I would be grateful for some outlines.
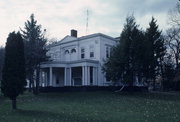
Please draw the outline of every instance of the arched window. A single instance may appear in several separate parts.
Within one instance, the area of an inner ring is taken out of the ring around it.
[[[69,54],[69,50],[65,50],[65,54]]]
[[[76,49],[72,49],[71,52],[72,53],[76,53]]]

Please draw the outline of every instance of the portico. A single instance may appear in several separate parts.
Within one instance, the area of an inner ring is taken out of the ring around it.
[[[82,86],[93,85],[98,85],[98,70],[99,62],[97,61],[84,59],[84,60],[79,61],[63,62],[47,62],[42,64],[41,67],[41,85],[46,87],[47,86],[59,87],[68,86],[79,86],[84,85]]]

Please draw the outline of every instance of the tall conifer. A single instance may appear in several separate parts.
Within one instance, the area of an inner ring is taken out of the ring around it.
[[[10,33],[7,39],[5,50],[5,60],[3,70],[2,80],[1,85],[1,89],[4,96],[9,97],[12,101],[12,108],[15,109],[16,109],[16,99],[18,95],[23,93],[25,85],[26,85],[25,76],[25,66],[24,51],[24,47],[23,40],[19,32],[17,33],[13,32],[11,33]]]

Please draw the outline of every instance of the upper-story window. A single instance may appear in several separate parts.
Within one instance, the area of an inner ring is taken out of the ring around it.
[[[90,46],[90,58],[93,58],[94,56],[94,46]]]
[[[112,46],[106,46],[106,58],[109,58],[111,55],[112,50]]]
[[[72,53],[76,53],[76,49],[72,49],[71,52]]]
[[[110,50],[109,47],[106,47],[106,58],[109,58],[110,54]]]
[[[84,59],[85,57],[85,49],[83,48],[81,48],[81,59]]]
[[[69,50],[65,50],[65,54],[69,54]]]

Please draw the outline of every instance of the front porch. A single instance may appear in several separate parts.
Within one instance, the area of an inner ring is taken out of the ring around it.
[[[98,85],[98,62],[89,62],[86,61],[82,62],[73,62],[69,63],[65,62],[54,63],[54,62],[43,64],[41,66],[41,70],[40,77],[41,81],[40,85],[43,87],[51,86],[55,87],[72,86],[91,86]]]

